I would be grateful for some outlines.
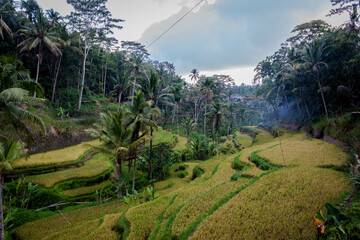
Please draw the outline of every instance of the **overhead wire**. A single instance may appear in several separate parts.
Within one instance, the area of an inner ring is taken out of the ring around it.
[[[160,35],[149,44],[146,48],[149,48],[151,46],[156,42],[170,30],[183,19],[193,10],[203,2],[205,0],[202,0],[200,1],[192,8],[187,12],[179,19],[166,30]]]

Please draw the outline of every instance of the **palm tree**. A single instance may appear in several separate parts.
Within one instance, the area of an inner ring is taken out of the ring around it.
[[[206,128],[207,106],[212,96],[212,92],[214,88],[214,80],[210,78],[204,78],[206,79],[202,79],[200,83],[200,90],[202,93],[204,97],[205,103],[204,123],[204,138],[206,138]]]
[[[0,142],[0,239],[3,240],[5,239],[5,234],[4,221],[3,214],[2,193],[2,180],[6,171],[11,171],[12,169],[11,163],[16,160],[20,158],[21,154],[20,146],[19,142],[9,141],[4,145]]]
[[[62,49],[61,54],[59,54],[57,63],[55,76],[53,84],[53,88],[51,101],[54,102],[55,98],[56,88],[58,78],[61,66],[63,54],[62,53],[68,48],[75,52],[77,52],[81,54],[83,54],[82,50],[78,47],[74,46],[71,46],[72,43],[76,41],[78,43],[80,42],[80,38],[78,34],[76,33],[69,34],[69,33],[66,28],[66,25],[60,25],[59,23],[57,30],[58,33],[61,40],[58,44],[61,49]]]
[[[147,78],[142,82],[141,87],[142,92],[146,95],[147,100],[151,102],[151,107],[157,109],[158,115],[160,115],[160,110],[158,109],[158,105],[159,101],[164,101],[169,95],[168,90],[169,92],[169,88],[161,89],[159,79],[155,73],[151,71],[150,76],[150,78]],[[148,180],[152,179],[152,159],[153,137],[153,128],[154,127],[150,126],[150,152],[149,161]],[[150,120],[152,121],[154,116],[150,116]]]
[[[131,142],[135,142],[147,135],[149,131],[149,127],[157,128],[156,123],[150,118],[153,116],[159,114],[159,110],[156,108],[152,108],[151,102],[145,100],[144,92],[137,91],[135,95],[132,100],[132,104],[127,102],[125,106],[125,113],[128,120],[126,125],[129,126],[132,130]],[[136,190],[135,189],[136,161],[136,151],[134,151],[133,157],[134,161],[133,168],[133,172],[132,191]]]
[[[5,22],[3,19],[3,15],[8,13],[7,8],[7,7],[11,6],[11,5],[10,1],[7,1],[0,9],[0,35],[4,40],[4,31],[11,37],[13,36],[12,32],[10,28]]]
[[[215,129],[216,133],[216,146],[217,156],[218,154],[218,135],[219,129],[221,124],[224,119],[225,114],[228,114],[228,110],[224,109],[219,99],[215,99],[212,104],[210,110],[207,114],[208,118],[209,116],[208,122],[213,124],[213,129]]]
[[[143,66],[143,62],[146,56],[146,55],[139,53],[131,53],[130,56],[130,63],[132,67],[134,76],[133,86],[132,91],[132,95],[131,99],[132,103],[133,103],[135,92],[137,77],[141,74]]]
[[[26,142],[30,143],[33,142],[30,126],[36,126],[40,127],[42,131],[45,131],[45,126],[43,122],[40,118],[28,111],[20,107],[25,104],[28,105],[39,103],[43,99],[34,98],[29,96],[29,92],[27,90],[20,88],[10,88],[0,92],[0,131],[1,135],[7,139],[22,142]]]
[[[91,134],[93,136],[100,139],[104,144],[100,146],[89,145],[94,149],[99,150],[102,152],[115,156],[116,162],[118,166],[118,191],[121,196],[121,188],[124,182],[127,177],[122,178],[122,166],[124,161],[128,160],[136,149],[142,144],[143,138],[140,138],[132,143],[131,139],[132,133],[131,129],[126,127],[125,120],[126,122],[124,111],[122,108],[118,113],[112,114],[101,114],[100,116],[101,124],[95,124],[95,129],[88,130]],[[129,164],[127,175],[129,174],[131,167]]]
[[[29,71],[23,67],[23,64],[21,60],[15,55],[9,54],[4,55],[0,56],[0,91],[2,91],[8,88],[10,88],[14,86],[19,86],[25,81],[29,81],[30,79]]]
[[[48,17],[51,21],[50,28],[53,28],[55,24],[59,22],[62,18],[60,15],[60,13],[55,11],[54,9],[51,9],[46,11]]]
[[[310,43],[311,44],[306,44],[304,53],[302,59],[304,62],[304,64],[309,70],[310,68],[309,72],[314,73],[316,76],[317,83],[318,83],[319,91],[321,95],[326,115],[328,115],[328,112],[326,103],[324,95],[324,88],[322,87],[321,80],[321,68],[323,67],[328,68],[328,65],[323,60],[326,54],[326,52],[329,47],[330,46],[326,46],[326,43],[319,40],[315,40]]]
[[[199,71],[197,69],[193,69],[189,72],[192,73],[188,76],[192,79],[190,80],[194,80],[194,85],[199,78]]]
[[[186,129],[187,141],[188,147],[190,144],[190,135],[191,131],[193,131],[196,125],[196,124],[192,118],[188,117],[187,117],[183,119],[182,119],[181,123],[184,128]]]
[[[24,27],[24,28],[19,30],[20,36],[25,38],[18,46],[20,48],[20,52],[29,51],[33,49],[38,48],[38,53],[37,58],[38,58],[36,78],[35,77],[35,82],[38,83],[39,72],[40,66],[42,62],[43,56],[43,46],[47,47],[53,54],[57,56],[61,55],[61,51],[58,47],[60,42],[64,42],[56,35],[58,34],[54,32],[50,32],[49,24],[47,20],[44,16],[42,12],[38,9],[35,23]],[[36,97],[36,92],[33,96]]]

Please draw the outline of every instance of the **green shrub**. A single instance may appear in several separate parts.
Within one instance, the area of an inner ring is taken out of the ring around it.
[[[241,133],[244,133],[252,137],[253,138],[255,138],[259,133],[259,132],[251,128],[247,127],[240,127],[239,130]]]
[[[178,177],[180,178],[184,178],[189,175],[188,174],[186,171],[181,171],[180,173],[179,171]]]
[[[193,180],[199,177],[204,174],[205,171],[197,166],[196,165],[193,169],[192,180]]]
[[[274,167],[265,159],[258,156],[257,153],[259,151],[256,151],[250,154],[250,161],[252,161],[256,166],[262,170],[266,170],[266,171],[271,169],[272,168]]]

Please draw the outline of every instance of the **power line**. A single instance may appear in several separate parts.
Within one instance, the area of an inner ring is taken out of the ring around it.
[[[148,48],[156,42],[164,35],[170,30],[178,23],[184,18],[194,9],[201,4],[204,0],[202,0],[198,3],[185,14],[178,20],[165,31],[159,36],[150,43],[146,48]]]

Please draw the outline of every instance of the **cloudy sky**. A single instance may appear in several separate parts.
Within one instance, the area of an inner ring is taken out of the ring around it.
[[[148,49],[152,59],[171,62],[175,64],[177,73],[187,77],[192,68],[197,68],[201,74],[224,74],[231,75],[235,80],[237,84],[245,83],[250,84],[254,75],[253,70],[259,61],[276,51],[285,40],[291,36],[291,30],[297,25],[313,19],[322,19],[333,25],[338,25],[344,22],[348,16],[326,18],[325,16],[331,8],[330,0],[204,0],[201,4],[158,41]],[[107,6],[115,18],[124,18],[123,29],[116,32],[115,37],[120,41],[127,40],[140,42],[147,46],[156,38],[201,0],[108,0]],[[63,0],[38,0],[39,5],[44,9],[52,8],[64,15],[69,14],[72,8]]]

